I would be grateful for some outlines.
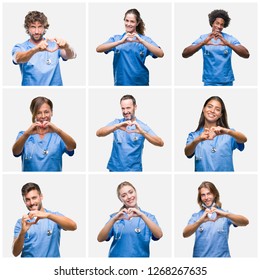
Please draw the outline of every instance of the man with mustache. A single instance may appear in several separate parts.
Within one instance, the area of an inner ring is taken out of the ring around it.
[[[135,98],[131,95],[124,95],[120,100],[120,104],[122,112],[123,118],[121,119],[117,119],[111,122],[104,127],[100,128],[95,134],[99,137],[103,137],[113,133],[114,137],[112,151],[107,167],[108,170],[112,172],[133,171],[142,171],[142,153],[144,146],[144,141],[147,140],[153,145],[162,147],[164,144],[163,140],[154,133],[148,126],[138,119],[136,118],[135,113],[137,106]]]
[[[249,222],[247,218],[241,215],[234,214],[224,210],[221,208],[222,204],[220,201],[220,197],[219,192],[213,183],[206,181],[201,183],[198,189],[197,201],[201,209],[198,213],[193,214],[183,232],[183,237],[189,237],[195,233],[195,243],[193,251],[193,257],[230,257],[230,252],[228,243],[229,233],[229,229],[232,224],[235,227],[248,225]]]
[[[47,18],[42,12],[36,11],[31,11],[26,15],[24,25],[26,32],[30,37],[28,40],[21,44],[16,44],[12,51],[13,63],[19,65],[22,76],[22,86],[62,86],[63,84],[60,69],[59,60],[61,57],[64,61],[75,58],[76,54],[65,39],[58,38],[46,39],[44,36],[49,26]]]
[[[77,229],[76,223],[72,220],[64,216],[58,212],[53,212],[44,208],[42,204],[43,196],[40,187],[35,183],[29,182],[24,185],[21,190],[22,196],[29,213],[22,216],[22,218],[17,221],[14,231],[13,254],[17,258],[21,253],[21,257],[60,257],[60,253],[59,249],[60,245],[60,229],[73,231]]]

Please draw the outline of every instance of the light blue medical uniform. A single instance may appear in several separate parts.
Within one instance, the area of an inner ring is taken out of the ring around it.
[[[238,149],[239,151],[243,151],[245,146],[243,143],[238,143],[234,138],[227,134],[217,136],[212,140],[206,140],[201,142],[196,146],[194,155],[188,156],[189,159],[195,156],[195,171],[234,171],[233,160],[233,150]],[[194,132],[189,133],[186,144],[190,144],[196,138],[204,131],[204,127],[199,130]]]
[[[60,232],[61,228],[58,224],[54,222],[49,219],[45,218],[46,219],[40,219],[37,223],[32,225],[26,233],[24,240],[24,246],[22,252],[21,257],[60,257],[60,249],[59,251],[60,243]],[[21,219],[19,219],[16,224],[14,230],[14,238],[17,238],[22,228]],[[46,212],[61,216],[64,216],[57,212],[53,212],[45,209]]]
[[[69,154],[68,155],[73,157],[74,151],[68,151],[64,142],[58,134],[54,133],[47,133],[42,140],[37,133],[29,136],[24,145],[23,151],[20,155],[16,155],[16,157],[21,156],[22,164],[22,171],[62,171],[62,157],[63,153]],[[17,140],[24,134],[24,130],[18,133]],[[49,153],[44,152],[45,150]]]
[[[227,46],[217,45],[222,43],[220,39],[214,40],[216,39],[211,39],[211,43],[216,45],[205,45],[202,47],[203,61],[203,75],[202,80],[204,83],[204,85],[214,86],[219,85],[226,86],[233,85],[233,81],[235,80],[232,68],[231,58],[232,56],[232,49]],[[225,40],[236,46],[241,44],[238,40],[231,35],[221,32],[221,33]],[[196,45],[200,43],[206,39],[210,34],[205,34],[200,36],[196,41],[191,44]]]
[[[237,226],[229,219],[224,217],[218,219],[214,222],[209,221],[202,224],[200,226],[195,233],[195,242],[193,250],[193,257],[230,257],[230,253],[228,243],[230,225]],[[197,213],[194,213],[187,224],[194,224],[203,214],[205,210],[202,210]],[[223,211],[225,210],[218,208]]]
[[[122,130],[118,129],[113,132],[113,143],[111,155],[109,161],[107,165],[107,169],[112,172],[137,171],[142,171],[142,154],[144,146],[145,137],[142,135],[135,132],[130,133]],[[147,125],[140,121],[141,120],[136,119],[136,121],[141,127],[144,131],[153,136],[157,135],[147,126]],[[106,126],[112,126],[122,122],[127,121],[123,118],[121,119],[117,119],[110,123]],[[127,126],[127,131],[135,130],[137,126],[133,125],[131,126]]]
[[[149,86],[149,71],[145,65],[145,61],[148,54],[154,58],[158,58],[154,54],[149,51],[143,44],[136,42],[127,42],[117,46],[112,49],[105,52],[106,54],[112,51],[114,52],[113,67],[114,81],[114,85],[119,86]],[[103,44],[119,41],[125,36],[125,32],[123,35],[116,35],[110,38]],[[159,46],[150,38],[144,35],[138,34],[142,39],[157,47]]]
[[[112,228],[109,233],[108,242],[113,236],[113,241],[110,248],[109,253],[109,257],[150,257],[150,252],[149,245],[151,239],[157,242],[158,238],[154,237],[151,231],[145,223],[140,217],[134,217],[129,220],[120,220],[114,223]],[[143,213],[157,225],[159,225],[154,215],[151,214],[142,210],[140,211]],[[114,214],[110,215],[110,219],[115,216],[115,212]],[[140,232],[135,232],[140,230]]]
[[[60,48],[54,52],[50,52],[46,51],[38,52],[32,56],[28,62],[23,63],[19,63],[19,65],[22,77],[22,86],[61,86],[63,85],[60,68],[59,61],[60,56],[61,58]],[[13,63],[17,65],[18,64],[16,61],[15,56],[17,52],[21,52],[28,51],[36,46],[28,40],[21,44],[15,45],[12,51]],[[48,49],[53,49],[57,46],[55,42],[48,41]]]

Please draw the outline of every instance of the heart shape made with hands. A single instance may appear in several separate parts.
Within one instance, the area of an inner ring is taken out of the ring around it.
[[[207,213],[208,218],[213,221],[215,221],[217,218],[217,213],[215,212],[211,212],[213,213]]]
[[[129,220],[134,217],[138,217],[137,216],[131,209],[127,209],[126,213],[125,211],[124,214],[123,219],[125,220]]]
[[[135,126],[135,123],[132,123],[130,120],[126,126],[121,126],[120,129],[128,133],[137,133],[138,132],[137,129],[129,129],[133,126]]]
[[[59,48],[59,47],[56,43],[56,47],[52,49],[51,50],[48,46],[46,49],[46,51],[47,51],[52,53],[58,50]],[[46,38],[46,42],[55,42],[55,40],[47,39]]]

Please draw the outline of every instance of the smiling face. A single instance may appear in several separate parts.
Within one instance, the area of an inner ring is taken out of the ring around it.
[[[49,121],[51,121],[52,113],[51,107],[46,103],[45,103],[40,106],[40,107],[37,111],[35,115],[35,121],[37,121],[43,123],[45,121],[51,122]]]
[[[126,33],[136,33],[136,29],[138,25],[138,23],[135,15],[131,13],[128,14],[127,13],[124,19],[125,29]]]
[[[122,187],[121,188],[119,191],[119,198],[126,208],[133,208],[137,206],[137,194],[133,187],[129,185],[126,185]]]
[[[215,202],[215,198],[213,194],[208,188],[203,187],[200,189],[200,193],[201,201],[208,207],[209,207]]]
[[[130,99],[125,99],[127,100],[122,100],[121,103],[120,102],[123,117],[127,120],[133,120],[135,117],[135,112],[137,105],[134,105],[132,100]]]
[[[222,116],[222,107],[220,102],[216,100],[212,99],[210,100],[209,100],[203,109],[203,112],[205,119],[206,122],[216,124],[217,120]]]
[[[42,206],[42,202],[43,196],[40,194],[39,194],[37,190],[32,190],[26,194],[23,198],[26,206],[29,211],[38,210],[40,211],[43,207]]]
[[[217,19],[213,22],[212,27],[212,32],[220,32],[218,33],[222,32],[222,31],[224,27],[225,23],[224,19],[220,18],[215,18]]]

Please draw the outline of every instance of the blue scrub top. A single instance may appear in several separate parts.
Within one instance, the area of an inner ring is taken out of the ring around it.
[[[60,245],[60,233],[61,227],[57,224],[49,219],[40,219],[37,223],[32,225],[25,235],[24,246],[22,252],[21,257],[60,257],[60,253],[59,249]],[[17,238],[21,230],[21,219],[19,219],[16,224],[14,230],[14,238]],[[58,212],[53,212],[45,209],[46,212],[61,216],[64,216]]]
[[[112,49],[105,52],[106,54],[112,51],[114,52],[113,66],[114,84],[116,86],[149,86],[149,71],[145,65],[145,61],[148,54],[154,58],[158,58],[154,54],[149,51],[143,44],[136,42],[127,42],[117,46]],[[126,33],[122,35],[115,35],[103,44],[119,41],[124,37]],[[142,39],[157,47],[159,46],[150,38],[144,35],[138,34]]]
[[[60,70],[59,59],[61,56],[59,48],[57,51],[53,52],[44,51],[35,53],[28,62],[22,63],[19,64],[20,69],[22,77],[22,86],[62,86],[63,84]],[[15,56],[17,52],[21,52],[28,51],[36,46],[28,40],[21,44],[16,44],[13,48],[12,53],[13,59],[13,63],[17,65],[16,61]],[[48,41],[48,48],[53,49],[57,46],[55,42]]]
[[[109,233],[109,237],[108,237],[107,241],[109,241],[111,237],[114,237],[109,252],[109,257],[150,257],[150,252],[149,245],[151,239],[157,241],[158,239],[154,237],[151,231],[145,223],[140,217],[134,217],[130,220],[120,220],[115,223]],[[151,214],[142,210],[141,210],[144,214],[156,224],[159,225],[154,215]],[[141,229],[138,234],[135,230],[137,228]],[[110,215],[110,219],[116,214],[116,213]]]
[[[144,146],[145,137],[143,135],[133,132],[134,133],[129,133],[120,129],[118,129],[113,132],[113,143],[111,155],[109,161],[107,165],[107,169],[113,172],[138,171],[142,171],[142,154]],[[136,121],[141,127],[144,131],[151,135],[155,136],[156,134],[145,124],[141,120],[136,119]],[[106,126],[112,126],[119,123],[126,121],[123,117],[122,119],[117,119],[110,123]],[[126,130],[135,130],[137,126],[133,125],[134,126],[128,126]]]
[[[203,61],[203,73],[202,80],[205,85],[212,85],[210,86],[219,85],[232,85],[234,80],[235,80],[232,68],[231,58],[232,56],[232,49],[226,46],[220,45],[222,40],[218,39],[216,40],[211,38],[211,43],[216,45],[205,45],[202,47]],[[238,40],[231,35],[221,32],[221,33],[225,40],[236,46],[241,44]],[[204,34],[199,37],[196,41],[191,44],[196,45],[200,43],[206,39],[209,34]]]
[[[193,250],[193,257],[230,257],[230,254],[228,242],[230,225],[235,226],[230,219],[224,218],[220,218],[214,222],[209,221],[204,223],[196,230],[195,235],[195,242]],[[204,211],[203,209],[197,213],[193,214],[188,223],[189,225],[195,223],[203,215]],[[219,209],[223,211],[223,209]]]
[[[70,156],[74,156],[74,151],[68,151],[64,142],[58,134],[54,133],[47,133],[42,140],[37,133],[29,136],[24,145],[23,150],[21,154],[16,156],[17,157],[21,156],[22,164],[22,171],[44,171],[42,172],[51,171],[62,171],[62,158],[63,152]],[[17,140],[24,134],[24,130],[18,133]],[[48,150],[47,154],[44,153],[44,150]]]
[[[233,160],[233,150],[238,149],[239,151],[243,151],[245,146],[243,143],[238,143],[234,138],[226,134],[221,135],[217,136],[212,140],[206,140],[201,142],[196,146],[194,154],[188,157],[189,158],[195,157],[195,171],[234,171]],[[199,130],[194,132],[189,133],[186,144],[193,142],[195,138],[196,138],[204,131],[204,127]],[[212,152],[212,150],[215,149],[215,152]]]

